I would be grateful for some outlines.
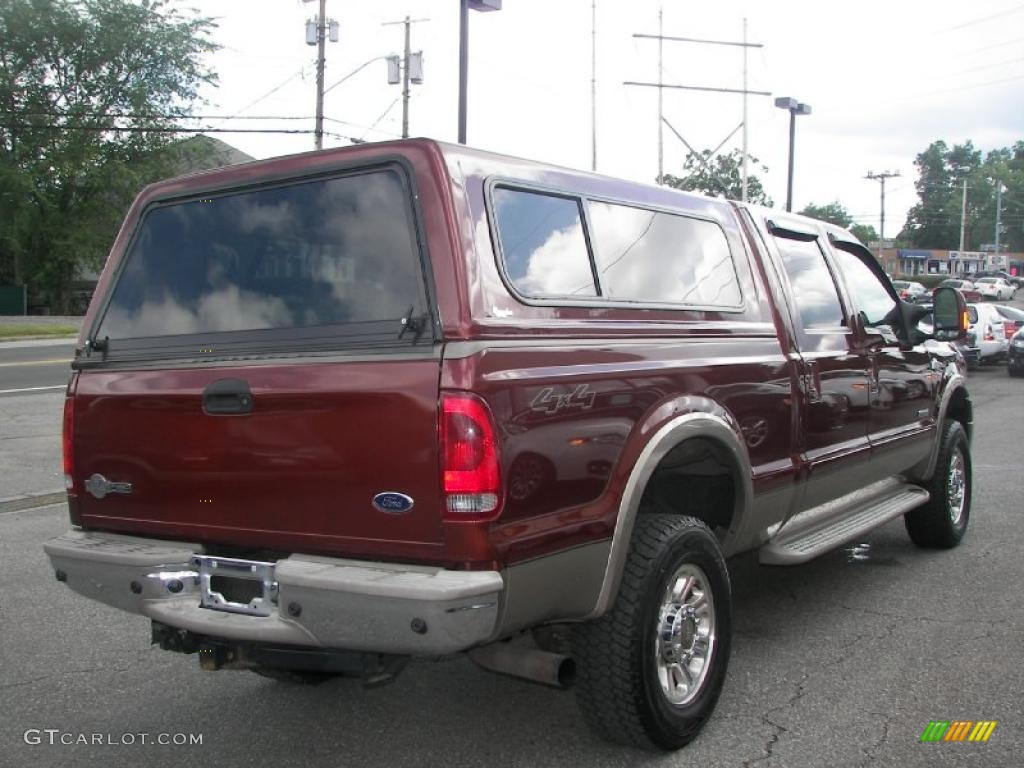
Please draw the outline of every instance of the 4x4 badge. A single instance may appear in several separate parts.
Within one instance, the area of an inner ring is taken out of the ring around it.
[[[109,494],[130,494],[132,491],[132,484],[127,482],[115,482],[109,481],[102,475],[97,473],[93,475],[85,481],[84,485],[86,490],[93,496],[98,499],[102,499]]]
[[[553,387],[544,387],[530,403],[531,410],[552,415],[560,411],[572,409],[587,410],[592,408],[597,394],[586,384],[581,384],[570,392],[556,393]]]

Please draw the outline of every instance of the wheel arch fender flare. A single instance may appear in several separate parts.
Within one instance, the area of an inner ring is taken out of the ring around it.
[[[724,448],[731,457],[736,491],[729,536],[738,529],[753,499],[753,486],[748,453],[737,425],[733,423],[727,411],[720,413],[702,411],[685,413],[667,420],[648,440],[631,470],[620,499],[614,531],[599,593],[593,609],[584,619],[597,619],[610,608],[618,591],[642,495],[656,467],[669,451],[688,440],[698,438],[710,440]]]
[[[964,427],[970,443],[973,431],[972,427],[973,409],[969,392],[966,386],[966,379],[962,373],[955,372],[943,381],[943,390],[937,407],[936,422],[936,436],[928,455],[908,473],[911,479],[917,481],[927,481],[935,471],[941,444],[942,426],[949,417],[950,407],[962,408],[965,420]]]

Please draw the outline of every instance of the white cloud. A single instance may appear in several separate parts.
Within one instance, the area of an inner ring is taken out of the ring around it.
[[[623,80],[656,80],[656,43],[632,38],[634,32],[656,32],[658,5],[664,5],[664,34],[722,40],[740,40],[746,16],[749,41],[765,44],[749,55],[749,87],[809,102],[814,114],[798,118],[794,207],[836,199],[877,226],[878,185],[862,178],[868,170],[901,170],[906,186],[894,182],[887,200],[887,232],[895,232],[913,201],[913,157],[935,139],[956,143],[970,138],[985,151],[1024,137],[1024,64],[1019,60],[1024,14],[1012,0],[864,1],[853,6],[798,0],[721,0],[708,8],[656,0],[598,0],[598,165],[601,172],[649,182],[657,173],[655,89],[626,87]],[[590,165],[590,0],[508,0],[500,13],[470,13],[469,144],[582,169]],[[202,11],[220,18],[216,39],[228,47],[212,56],[222,87],[204,91],[217,112],[233,113],[307,65],[305,80],[296,79],[246,114],[312,115],[314,110],[313,48],[304,44],[304,22],[316,5],[276,0],[205,0]],[[412,87],[411,133],[451,141],[456,139],[458,39],[457,3],[404,0],[329,0],[328,13],[341,22],[341,43],[327,45],[327,84],[333,83],[374,57],[401,51],[402,27],[380,25],[410,15],[431,19],[413,26],[412,48],[425,50],[426,83]],[[327,129],[347,136],[387,139],[400,133],[399,87],[386,85],[384,61],[375,62],[326,95]],[[665,115],[696,148],[714,148],[741,121],[741,99],[736,95],[665,91]],[[665,42],[665,82],[738,88],[742,81],[741,49]],[[749,98],[749,150],[769,166],[765,189],[781,205],[785,198],[789,116],[764,97]],[[267,157],[312,149],[312,136],[226,135],[222,137],[255,156]],[[680,169],[687,149],[665,130],[665,170]],[[325,146],[342,146],[348,140],[328,137]],[[297,127],[291,120],[275,127]]]

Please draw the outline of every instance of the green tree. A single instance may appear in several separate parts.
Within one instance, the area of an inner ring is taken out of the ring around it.
[[[853,223],[853,219],[846,208],[837,201],[822,205],[808,204],[799,214],[830,223],[847,229],[864,244],[878,241],[878,234],[873,226]]]
[[[1024,140],[1015,143],[1012,147],[994,150],[987,154],[980,173],[975,177],[976,187],[968,190],[968,201],[974,216],[972,236],[977,239],[970,241],[979,245],[994,244],[997,199],[1001,209],[1000,222],[1001,226],[1000,245],[1011,251],[1024,251]],[[996,184],[1001,184],[1004,192],[997,198]]]
[[[879,235],[873,226],[861,224],[853,224],[847,228],[860,242],[866,244],[879,241]]]
[[[951,147],[941,140],[933,143],[915,159],[919,177],[915,183],[919,201],[909,212],[902,236],[917,248],[958,249],[966,183],[966,215],[964,221],[964,245],[966,250],[976,250],[987,244],[993,243],[995,234],[996,182],[1001,180],[1008,192],[1008,200],[1004,205],[1006,237],[1001,238],[1002,242],[1024,247],[1020,224],[1022,219],[1014,216],[1014,199],[1024,199],[1024,142],[1018,142],[1011,148],[993,150],[985,156],[969,142]]]
[[[217,80],[208,67],[209,52],[217,47],[207,36],[214,25],[210,19],[183,15],[164,0],[4,0],[0,5],[0,203],[0,282],[28,283],[32,297],[62,312],[70,308],[70,287],[81,265],[101,264],[128,203],[143,185],[163,175],[174,159],[164,150],[173,142],[175,119],[186,113],[197,100],[199,86]]]
[[[713,196],[721,195],[729,199],[738,200],[742,198],[742,170],[743,152],[737,148],[726,154],[719,154],[712,157],[710,150],[703,150],[700,154],[689,153],[684,163],[684,176],[665,174],[661,180],[664,184],[681,190],[701,192]],[[765,174],[769,170],[755,157],[748,155],[748,201],[759,205],[772,206],[772,200],[766,195],[761,181],[751,170],[758,169]]]
[[[852,222],[852,218],[846,208],[837,201],[823,205],[817,205],[813,203],[808,204],[804,209],[799,212],[800,214],[836,225],[844,228],[848,228]]]

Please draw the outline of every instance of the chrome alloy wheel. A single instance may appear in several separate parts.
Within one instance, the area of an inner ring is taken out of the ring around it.
[[[967,482],[965,468],[965,461],[962,451],[959,447],[954,450],[950,463],[947,480],[947,497],[950,520],[954,526],[959,526],[963,520],[966,497],[966,486]]]
[[[659,682],[663,693],[671,705],[681,707],[691,702],[699,692],[710,668],[710,662],[715,646],[715,618],[713,597],[708,587],[708,579],[700,568],[692,564],[682,564],[668,582],[657,618],[655,657]]]

